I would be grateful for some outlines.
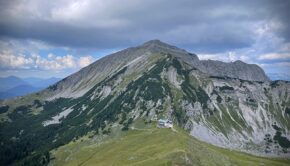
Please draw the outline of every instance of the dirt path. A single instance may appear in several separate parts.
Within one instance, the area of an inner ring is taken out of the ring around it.
[[[132,127],[129,128],[133,130],[146,131],[152,131],[152,129],[144,129]]]
[[[171,129],[172,131],[177,132],[177,131],[173,126]]]

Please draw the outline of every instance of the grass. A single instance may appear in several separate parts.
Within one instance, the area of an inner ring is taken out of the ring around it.
[[[247,154],[244,153],[216,147],[200,141],[192,137],[187,133],[181,129],[178,128],[174,131],[170,129],[161,129],[155,128],[153,124],[151,128],[130,130],[119,137],[108,139],[103,143],[87,143],[89,138],[82,138],[83,141],[72,142],[51,152],[55,158],[49,165],[102,165],[106,166],[115,165],[177,165],[240,165],[267,165],[272,166],[289,165],[290,160],[276,159],[258,157]]]

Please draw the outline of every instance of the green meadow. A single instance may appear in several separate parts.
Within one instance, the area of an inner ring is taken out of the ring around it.
[[[279,159],[259,157],[244,153],[217,147],[197,140],[181,129],[177,128],[173,129],[161,129],[157,128],[152,126],[153,127],[141,128],[132,128],[126,132],[119,132],[113,130],[110,136],[103,138],[96,138],[87,136],[51,151],[53,158],[50,163],[50,165],[88,166],[93,165],[107,166],[114,165],[118,166],[125,165],[143,166],[164,165],[172,165],[176,166],[181,165],[197,165],[212,166],[217,165],[224,166],[228,165],[249,166],[265,165],[263,166],[278,166],[289,165],[290,160]]]

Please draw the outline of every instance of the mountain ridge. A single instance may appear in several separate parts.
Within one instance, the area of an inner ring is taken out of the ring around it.
[[[28,95],[26,94],[34,93],[43,89],[47,88],[48,86],[53,84],[60,80],[60,78],[56,78],[54,77],[45,79],[34,77],[21,78],[19,77],[14,76],[10,76],[8,77],[4,77],[0,78],[0,83],[2,84],[0,90],[0,99],[7,99],[19,96]]]
[[[54,95],[52,91],[52,99],[56,97],[78,97],[82,95],[86,92],[96,83],[97,83],[104,78],[118,69],[145,54],[166,53],[172,54],[172,55],[177,57],[201,71],[210,75],[217,76],[237,78],[245,80],[254,81],[260,81],[264,82],[270,80],[265,74],[263,70],[259,66],[255,65],[249,65],[245,63],[240,67],[239,69],[235,69],[235,64],[217,61],[216,62],[223,64],[220,68],[219,66],[214,68],[211,66],[216,66],[203,60],[199,60],[197,55],[186,51],[175,46],[173,46],[155,39],[156,40],[151,40],[139,46],[133,47],[128,48],[109,55],[102,58],[94,62],[88,66],[69,76],[64,79],[57,84],[58,88],[56,89],[64,89],[55,93],[64,95]],[[245,71],[239,71],[242,69],[249,69]],[[228,72],[221,72],[222,69]]]

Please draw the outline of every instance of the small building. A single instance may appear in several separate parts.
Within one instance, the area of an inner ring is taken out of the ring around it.
[[[157,127],[162,128],[172,128],[173,126],[173,122],[171,120],[165,119],[159,119],[157,123]]]

